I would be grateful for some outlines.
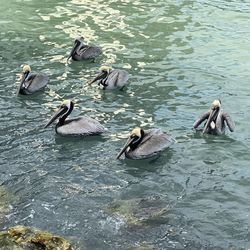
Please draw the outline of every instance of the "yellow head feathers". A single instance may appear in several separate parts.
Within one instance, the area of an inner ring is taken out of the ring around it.
[[[62,105],[66,105],[66,106],[70,104],[71,101],[69,100],[62,100],[64,101],[60,104]]]
[[[217,99],[213,101],[212,106],[213,110],[215,108],[220,108],[221,107],[221,103],[220,100]]]
[[[134,136],[141,137],[141,128],[137,127],[133,129],[130,136]]]
[[[30,72],[31,72],[31,69],[29,65],[24,65],[23,68],[23,73]]]
[[[61,103],[60,107],[65,107],[66,106],[69,110],[71,106],[75,106],[74,105],[73,101],[67,99],[65,100]]]
[[[99,68],[100,71],[104,71],[105,73],[105,71],[109,73],[110,71],[111,69],[112,71],[112,67],[104,65]]]

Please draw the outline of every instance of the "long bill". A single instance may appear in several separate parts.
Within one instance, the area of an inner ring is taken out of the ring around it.
[[[119,159],[120,157],[126,150],[130,145],[133,140],[133,138],[129,138],[122,149],[117,156],[116,159]]]
[[[98,74],[93,80],[88,83],[90,85],[95,82],[99,80],[104,79],[106,75],[106,72],[102,72]]]
[[[64,108],[60,108],[53,116],[49,121],[44,127],[45,128],[46,128],[51,124],[59,117],[67,111],[65,108],[64,106]]]
[[[68,58],[67,59],[67,63],[68,61],[72,56],[75,52],[78,46],[78,45],[76,42],[70,53]]]
[[[202,133],[205,133],[210,125],[211,122],[214,117],[215,114],[217,110],[215,109],[216,110],[211,110],[210,114],[208,118],[205,126]]]
[[[22,88],[23,84],[27,78],[29,73],[27,72],[28,73],[23,73],[23,76],[20,84],[17,89],[16,95],[19,95]]]

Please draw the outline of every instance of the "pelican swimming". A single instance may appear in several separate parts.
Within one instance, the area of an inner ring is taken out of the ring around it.
[[[99,86],[102,85],[103,87],[103,89],[113,89],[117,88],[121,89],[126,85],[129,78],[129,75],[127,71],[118,69],[113,69],[112,67],[108,66],[101,66],[99,69],[100,73],[88,84],[91,84],[97,81]]]
[[[233,132],[235,128],[235,125],[229,114],[221,109],[221,101],[219,100],[214,100],[211,106],[211,109],[200,116],[194,124],[192,128],[197,129],[200,124],[204,121],[207,120],[204,127],[203,132],[204,133],[212,134],[217,135],[221,135],[225,133],[226,124],[227,125],[230,131]]]
[[[117,160],[125,151],[125,157],[132,159],[142,159],[154,156],[167,148],[174,143],[176,143],[175,139],[170,136],[170,135],[164,132],[160,129],[154,129],[144,130],[140,128],[136,128],[134,129],[133,129],[127,141],[117,157]]]
[[[39,74],[31,73],[31,69],[29,65],[24,65],[23,68],[21,83],[20,84],[17,91],[17,95],[20,94],[25,95],[29,95],[42,89],[47,85],[49,81],[49,77],[47,75],[43,74]]]
[[[82,37],[78,37],[80,38],[76,38],[74,42],[74,47],[73,47],[67,60],[68,61],[72,56],[72,59],[76,61],[80,61],[84,60],[93,59],[100,55],[102,52],[100,48],[95,46],[90,46],[83,43],[84,38]]]
[[[70,100],[66,100],[60,105],[59,109],[49,121],[45,126],[44,128],[46,128],[54,121],[58,118],[59,118],[59,120],[55,128],[57,134],[68,136],[78,136],[97,135],[103,133],[105,130],[104,126],[103,126],[96,120],[89,117],[79,117],[71,119],[66,119],[70,114],[72,111],[74,107],[74,103]]]

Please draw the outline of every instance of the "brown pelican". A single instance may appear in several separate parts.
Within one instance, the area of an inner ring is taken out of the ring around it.
[[[17,91],[17,95],[20,94],[25,95],[29,95],[42,89],[47,85],[49,81],[49,77],[48,76],[43,74],[39,74],[31,73],[31,69],[29,65],[25,65],[23,66],[22,79]]]
[[[84,60],[93,59],[100,55],[102,52],[100,48],[95,46],[90,46],[83,43],[84,38],[82,37],[80,37],[75,39],[74,46],[72,49],[68,58],[67,61],[72,57],[72,59],[76,61],[80,61]]]
[[[217,135],[221,135],[225,133],[225,127],[226,129],[225,123],[226,121],[227,127],[228,125],[230,131],[233,132],[235,127],[235,125],[229,114],[222,110],[221,107],[221,101],[219,100],[214,100],[211,106],[211,109],[200,116],[194,124],[192,128],[197,129],[198,127],[203,121],[207,120],[204,127],[203,132],[204,133],[212,134]]]
[[[118,69],[112,69],[112,67],[106,66],[101,66],[99,70],[101,72],[88,84],[91,84],[97,81],[99,86],[102,85],[103,87],[103,89],[113,89],[117,88],[122,89],[126,84],[129,78],[129,75],[127,71]]]
[[[66,100],[60,105],[59,109],[49,121],[45,126],[44,128],[48,127],[52,122],[59,118],[59,120],[57,124],[55,129],[57,134],[68,136],[66,135],[73,136],[78,136],[97,135],[102,133],[106,130],[105,129],[98,121],[89,117],[79,117],[71,119],[66,119],[70,114],[72,111],[74,107],[74,103],[70,100]]]
[[[168,134],[164,132],[160,129],[154,129],[144,130],[140,128],[136,128],[134,129],[133,129],[127,141],[117,157],[117,160],[125,151],[125,157],[132,159],[142,159],[154,156],[169,147],[171,144],[176,143],[175,139],[173,138]]]

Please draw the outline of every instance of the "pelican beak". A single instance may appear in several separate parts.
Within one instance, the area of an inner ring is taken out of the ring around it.
[[[53,116],[49,121],[44,127],[45,128],[46,128],[51,124],[59,117],[67,111],[67,107],[65,106],[63,107],[61,107]]]
[[[116,159],[119,159],[120,157],[130,145],[134,139],[134,138],[129,137],[127,141],[122,149],[117,156]]]
[[[22,86],[29,74],[29,72],[25,72],[24,74],[23,72],[23,76],[20,84],[17,89],[16,95],[19,95],[21,90]]]
[[[89,85],[90,85],[95,82],[97,81],[105,78],[107,74],[106,72],[100,72],[90,83],[89,81]]]
[[[217,111],[217,109],[212,109],[210,112],[210,114],[208,118],[205,126],[202,133],[205,133],[210,125],[211,125],[211,122],[215,115]]]
[[[72,56],[75,52],[78,46],[78,45],[76,42],[74,46],[72,49],[68,58],[67,59],[67,63],[68,61]]]

